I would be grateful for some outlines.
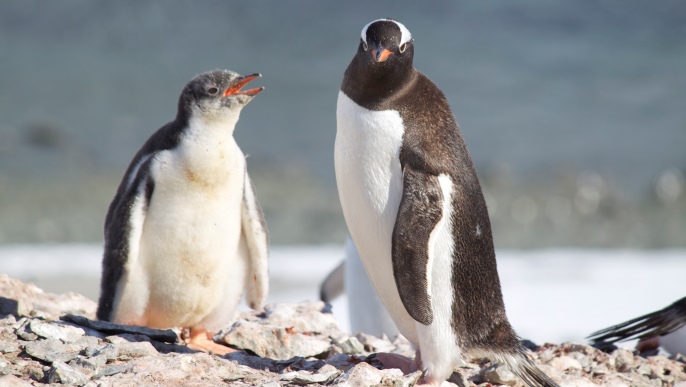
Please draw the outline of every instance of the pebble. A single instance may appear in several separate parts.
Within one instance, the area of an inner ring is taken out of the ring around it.
[[[233,346],[245,349],[221,357],[191,350],[177,343],[177,332],[125,326],[92,320],[95,303],[77,295],[56,296],[0,275],[0,291],[17,299],[9,306],[16,314],[0,315],[0,386],[69,385],[92,387],[137,387],[147,384],[170,386],[312,386],[364,386],[371,385],[412,387],[421,379],[421,371],[405,376],[397,369],[377,369],[381,364],[370,355],[377,352],[390,352],[412,357],[415,351],[402,336],[391,340],[362,333],[351,336],[341,331],[332,316],[320,302],[269,305],[264,312],[239,312],[237,322],[217,337],[225,337],[240,332],[242,344]],[[663,356],[640,357],[620,348],[609,354],[584,344],[566,343],[561,345],[529,343],[532,360],[549,376],[563,386],[669,386],[686,387],[686,359],[682,357],[667,358]],[[472,387],[475,382],[505,385],[522,385],[506,367],[478,361],[460,367],[443,386]],[[73,311],[83,311],[83,316],[75,315]],[[17,311],[23,308],[28,311],[23,314]]]
[[[28,324],[30,331],[45,339],[58,339],[65,343],[71,343],[76,341],[85,335],[85,331],[81,328],[59,323],[50,323],[39,320],[33,320]]]
[[[514,386],[519,379],[509,370],[509,368],[502,364],[498,363],[490,366],[481,371],[481,380],[485,382],[494,383],[496,384]]]
[[[24,348],[25,352],[34,358],[50,363],[57,361],[62,362],[67,362],[77,357],[78,356],[79,348],[75,346],[62,343],[60,340],[54,339],[33,341],[26,344]]]
[[[564,355],[559,357],[553,358],[548,364],[560,371],[564,371],[572,369],[576,370],[580,370],[583,368],[580,362],[572,357],[570,356]]]
[[[348,385],[353,387],[358,386],[371,386],[379,384],[382,378],[382,373],[374,367],[366,363],[359,363],[344,373],[336,382],[342,385]]]
[[[306,335],[295,330],[294,328],[271,325],[264,325],[256,323],[246,322],[237,322],[232,328],[222,339],[225,343],[238,348],[249,350],[262,357],[266,357],[279,360],[289,359],[296,356],[310,357],[319,355],[329,350],[331,343],[320,338]]]
[[[612,353],[612,357],[615,359],[615,363],[616,369],[620,372],[627,372],[631,369],[634,362],[634,357],[633,353],[627,350],[623,349],[617,349]]]
[[[117,345],[117,350],[118,354],[117,358],[120,360],[128,360],[130,359],[148,356],[154,356],[158,354],[157,350],[154,348],[150,342],[125,342]]]
[[[88,382],[90,378],[81,372],[60,361],[53,362],[53,367],[48,374],[48,379],[49,383],[59,383],[78,386],[83,386]]]

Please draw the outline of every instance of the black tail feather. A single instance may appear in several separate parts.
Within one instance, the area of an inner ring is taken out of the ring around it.
[[[665,308],[630,320],[595,332],[587,337],[594,343],[611,343],[636,339],[642,339],[659,336],[663,336],[678,329],[686,324],[686,297],[677,301]]]
[[[507,365],[512,372],[530,387],[558,387],[560,386],[536,366],[526,353],[528,351],[522,346],[516,349],[516,354],[496,354],[493,359]]]

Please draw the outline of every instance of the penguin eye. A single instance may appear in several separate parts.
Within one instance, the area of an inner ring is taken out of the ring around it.
[[[207,90],[209,94],[213,95],[217,94],[218,90],[218,88],[216,87],[212,87]]]
[[[399,48],[400,53],[402,53],[406,50],[407,46],[407,43],[404,43],[400,45]]]
[[[364,41],[362,42],[363,50],[366,51],[368,50],[368,45],[366,41]]]

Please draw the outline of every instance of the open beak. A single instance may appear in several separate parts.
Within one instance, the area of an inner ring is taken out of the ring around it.
[[[377,62],[382,62],[386,60],[392,53],[392,51],[390,51],[381,47],[378,48],[380,49],[374,49],[371,51],[372,55],[376,61]]]
[[[261,77],[261,74],[257,73],[249,75],[243,76],[238,79],[235,84],[226,89],[227,90],[223,93],[223,97],[227,97],[231,95],[240,95],[240,94],[252,96],[256,95],[262,91],[264,87],[255,88],[246,90],[241,90],[241,88],[251,81],[256,78]]]

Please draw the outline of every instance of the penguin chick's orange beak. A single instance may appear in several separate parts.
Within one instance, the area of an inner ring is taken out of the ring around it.
[[[261,87],[242,91],[241,88],[251,81],[256,78],[261,77],[261,74],[258,73],[240,77],[237,82],[233,85],[226,89],[227,90],[223,93],[223,97],[227,97],[231,95],[237,95],[241,94],[253,96],[256,95],[262,91],[265,87]]]
[[[382,62],[386,60],[392,53],[393,52],[382,48],[378,50],[374,49],[371,52],[373,57],[375,58],[376,62]]]

